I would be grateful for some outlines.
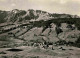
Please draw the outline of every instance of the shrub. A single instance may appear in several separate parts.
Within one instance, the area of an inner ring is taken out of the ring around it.
[[[9,39],[10,41],[9,36],[5,35],[4,36],[0,36],[0,41],[9,41]]]

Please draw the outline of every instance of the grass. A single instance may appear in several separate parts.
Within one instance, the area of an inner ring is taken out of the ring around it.
[[[9,37],[8,35],[3,35],[5,36],[0,36],[0,48],[11,48],[21,46],[25,44],[22,42],[20,42],[13,37]]]
[[[0,36],[0,41],[10,41],[10,39],[8,35],[3,35],[5,36]]]
[[[25,58],[41,58],[38,56],[28,56]]]
[[[38,56],[31,56],[33,55],[29,56],[26,56],[26,57],[19,55],[15,54],[17,55],[11,56],[1,56],[0,58],[41,58]]]
[[[7,54],[3,51],[1,52],[0,53],[1,54]]]
[[[32,49],[32,50],[28,52],[31,53],[32,53],[44,55],[45,53],[45,55],[49,55],[54,56],[58,54],[56,53],[51,50],[46,49],[45,51],[45,49],[43,50],[39,48],[35,48],[37,49]]]

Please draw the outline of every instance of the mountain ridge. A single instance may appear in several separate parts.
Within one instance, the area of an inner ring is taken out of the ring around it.
[[[0,23],[1,23],[0,26],[0,35],[1,37],[5,35],[9,36],[11,38],[17,39],[25,41],[30,41],[28,42],[32,41],[35,42],[37,41],[42,43],[43,42],[57,43],[58,41],[58,44],[64,44],[64,42],[71,43],[75,43],[75,45],[78,39],[79,41],[80,29],[80,20],[79,16],[67,14],[52,14],[44,11],[38,10],[34,10],[30,9],[26,11],[25,10],[21,10],[15,9],[14,10],[6,12],[7,11],[0,11],[0,17],[1,15],[0,20],[1,20]]]
[[[52,14],[45,11],[40,10],[36,10],[30,9],[26,11],[24,10],[12,9],[14,10],[8,11],[0,11],[0,15],[1,17],[0,16],[1,23],[6,22],[4,21],[9,22],[15,22],[28,21],[29,20],[33,21],[46,20],[44,21],[49,20],[52,18],[54,19],[57,18],[80,18],[79,16],[75,15],[66,14],[62,14],[52,13]]]

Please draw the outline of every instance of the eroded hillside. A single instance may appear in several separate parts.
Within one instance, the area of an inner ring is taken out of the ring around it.
[[[75,15],[65,14],[54,14],[56,13],[52,14],[45,11],[38,10],[34,10],[30,9],[28,11],[15,9],[11,11],[0,11],[0,37],[1,35],[0,39],[2,40],[3,37],[7,35],[8,37],[9,38],[11,38],[8,40],[14,39],[12,40],[16,39],[17,41],[17,39],[22,41],[25,42],[23,41],[27,42],[26,41],[36,42],[36,41],[41,43],[45,42],[56,43],[58,42],[60,45],[59,41],[63,42],[67,42],[66,43],[69,44],[69,42],[73,44],[74,42],[76,45],[76,41],[79,39],[80,33],[80,26],[79,22],[80,20],[79,16]],[[6,40],[7,37],[5,37]],[[64,44],[64,43],[60,43],[63,44]]]

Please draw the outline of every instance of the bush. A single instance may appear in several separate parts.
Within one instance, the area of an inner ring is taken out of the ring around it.
[[[67,44],[68,43],[64,40],[60,40],[58,41],[54,44],[63,45]]]
[[[80,35],[78,39],[75,43],[75,47],[76,46],[80,48]]]
[[[9,41],[9,39],[10,41],[9,36],[5,35],[4,36],[0,36],[0,41]]]
[[[6,54],[6,53],[2,51],[1,53],[0,51],[0,54]]]

